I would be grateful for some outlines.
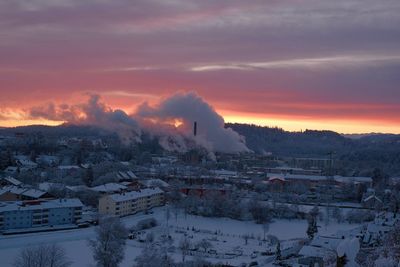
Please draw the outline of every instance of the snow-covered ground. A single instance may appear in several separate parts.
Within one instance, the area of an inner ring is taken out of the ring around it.
[[[175,247],[183,237],[185,230],[193,243],[204,238],[209,239],[213,246],[221,255],[232,250],[236,247],[240,247],[244,255],[233,259],[223,259],[213,256],[208,259],[214,262],[220,262],[236,264],[250,261],[250,255],[254,251],[264,251],[268,249],[268,245],[264,242],[260,241],[263,237],[264,232],[262,226],[248,221],[240,221],[224,218],[209,218],[179,214],[177,219],[171,211],[169,222],[169,232],[175,241]],[[89,228],[54,232],[37,233],[7,236],[0,236],[0,252],[1,266],[11,266],[14,259],[20,248],[29,246],[33,246],[45,243],[58,243],[64,247],[69,258],[73,263],[72,267],[94,266],[91,251],[86,241],[95,237],[94,227]],[[303,220],[274,220],[270,225],[267,235],[273,235],[282,240],[301,238],[306,238],[307,221]],[[121,219],[127,227],[134,226],[140,220],[153,217],[157,219],[162,225],[155,228],[151,231],[159,232],[166,230],[165,208],[155,208],[153,214],[139,214],[123,218]],[[135,258],[142,250],[143,244],[133,240],[128,240],[126,249],[125,258],[121,266],[124,267],[132,266]],[[343,230],[356,227],[358,225],[332,223],[326,226],[320,221],[319,233],[324,234],[333,233],[339,230]],[[254,239],[249,239],[248,245],[245,245],[244,235],[254,236]],[[170,255],[177,260],[181,258],[178,250]],[[292,241],[281,242],[284,246]]]

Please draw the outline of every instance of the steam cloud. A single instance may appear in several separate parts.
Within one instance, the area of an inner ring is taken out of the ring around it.
[[[46,106],[35,107],[30,109],[28,112],[31,118],[40,118],[57,121],[64,121],[70,124],[83,125],[92,125],[116,132],[124,142],[132,142],[130,141],[138,142],[140,141],[141,129],[136,121],[123,111],[118,109],[113,110],[100,101],[100,96],[92,94],[86,103],[74,105],[69,105],[65,104],[57,105],[51,103]]]
[[[224,120],[211,106],[195,93],[191,92],[189,93],[178,93],[170,97],[165,99],[155,106],[150,106],[146,103],[142,104],[138,109],[135,115],[142,120],[154,122],[156,125],[165,124],[173,126],[183,136],[192,140],[197,144],[203,146],[211,151],[228,152],[240,152],[249,151],[244,142],[243,138],[237,133],[230,128],[224,128]],[[193,135],[193,123],[196,121],[198,125],[198,134],[195,138]]]
[[[129,141],[140,142],[140,134],[144,131],[158,137],[160,145],[165,149],[172,151],[184,152],[195,146],[200,146],[206,149],[210,152],[224,152],[229,153],[248,152],[249,150],[245,144],[244,138],[230,128],[224,128],[224,120],[213,108],[194,92],[187,93],[177,93],[161,101],[156,105],[151,106],[146,102],[140,105],[134,114],[129,115],[123,111],[117,109],[113,110],[101,101],[100,97],[96,95],[91,96],[87,103],[72,105],[56,105],[52,103],[45,106],[31,108],[28,112],[31,118],[39,118],[58,121],[65,121],[70,124],[87,125],[92,125],[116,132],[125,141]],[[196,120],[198,127],[197,136],[193,136],[193,124]]]

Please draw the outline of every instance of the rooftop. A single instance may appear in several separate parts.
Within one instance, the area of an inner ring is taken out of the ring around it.
[[[109,195],[115,202],[127,201],[129,200],[136,199],[144,197],[151,196],[157,194],[163,193],[163,191],[159,188],[147,188],[137,191],[133,191],[119,194],[115,194]]]
[[[81,207],[83,206],[82,202],[78,199],[54,199],[56,200],[36,201],[26,201],[4,202],[0,202],[0,212],[12,211],[17,210],[30,210],[47,209],[62,208]]]

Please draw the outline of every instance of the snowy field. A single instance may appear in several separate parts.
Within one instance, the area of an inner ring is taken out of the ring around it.
[[[248,262],[257,257],[254,253],[274,249],[262,241],[264,233],[262,226],[251,222],[246,222],[223,218],[209,218],[179,214],[177,219],[171,211],[168,231],[174,241],[174,246],[178,246],[185,233],[194,243],[202,239],[208,239],[212,244],[214,249],[223,255],[239,248],[244,254],[230,259],[213,256],[207,256],[207,261],[237,264]],[[95,237],[95,226],[90,228],[41,233],[6,236],[0,236],[0,252],[1,266],[12,266],[12,263],[20,248],[42,244],[57,243],[64,247],[68,257],[73,262],[72,267],[94,266],[91,251],[87,244],[87,240]],[[273,235],[282,240],[283,249],[288,245],[294,242],[288,239],[306,238],[307,221],[303,220],[275,220],[270,224],[267,235]],[[156,237],[167,230],[166,224],[165,208],[155,208],[153,214],[146,215],[142,214],[133,215],[121,219],[127,227],[133,227],[138,221],[148,218],[155,218],[162,225],[147,231],[152,231]],[[141,253],[143,244],[135,240],[128,240],[122,267],[132,267],[135,257]],[[358,225],[332,223],[326,226],[320,221],[319,234],[325,234],[334,233],[339,230],[352,229]],[[177,249],[169,255],[177,260],[181,259],[181,252]],[[245,243],[244,235],[252,236],[247,245]]]

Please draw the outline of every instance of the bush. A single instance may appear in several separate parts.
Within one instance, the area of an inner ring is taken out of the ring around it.
[[[375,216],[374,216],[373,212],[365,210],[351,210],[353,211],[349,211],[346,216],[346,220],[350,223],[360,223],[364,222],[371,221],[373,220]]]
[[[158,224],[157,220],[153,218],[148,218],[150,219],[145,219],[138,222],[135,228],[135,230],[139,230],[137,231],[149,229],[154,227],[158,225]]]

